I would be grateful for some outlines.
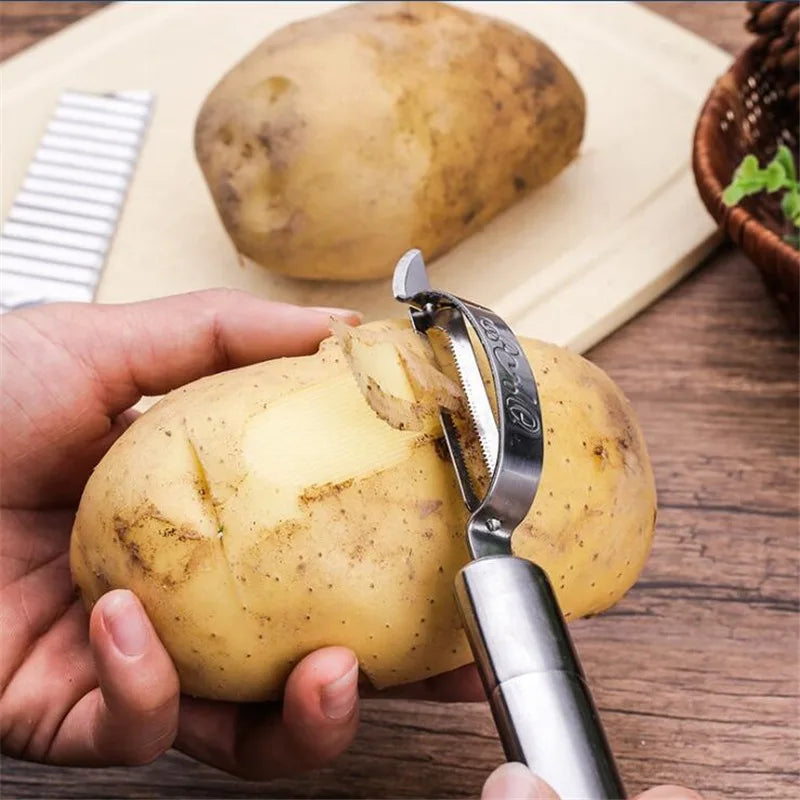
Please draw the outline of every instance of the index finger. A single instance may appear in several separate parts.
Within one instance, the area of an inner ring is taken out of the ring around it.
[[[223,289],[196,292],[130,304],[82,306],[64,304],[50,309],[49,313],[57,319],[62,345],[75,357],[95,386],[109,415],[113,416],[132,406],[144,395],[157,395],[209,374],[281,356],[297,356],[314,352],[322,339],[328,336],[331,315],[340,316],[352,323],[359,321],[359,314],[350,310],[308,308],[263,300],[244,292]]]

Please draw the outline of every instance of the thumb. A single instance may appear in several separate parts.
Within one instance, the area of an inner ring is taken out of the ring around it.
[[[137,765],[151,762],[172,746],[177,730],[179,699],[179,682],[175,668],[135,594],[126,590],[116,590],[103,595],[93,607],[90,622],[90,640],[99,686],[88,693],[76,704],[62,724],[52,756],[57,762],[81,765]]]
[[[179,683],[176,671],[136,596],[129,591],[119,590],[104,594],[93,610],[90,623],[90,638],[100,685],[94,717],[94,742],[104,761],[128,764],[148,763],[170,748],[177,732],[179,697]]]
[[[558,796],[548,784],[529,770],[526,766],[520,763],[510,762],[502,765],[495,770],[485,782],[481,796],[481,800],[559,800]]]

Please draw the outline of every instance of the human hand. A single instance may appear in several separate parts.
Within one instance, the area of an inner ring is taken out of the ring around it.
[[[358,723],[357,661],[349,650],[333,646],[311,654],[296,667],[287,683],[283,704],[241,705],[180,697],[177,672],[134,594],[123,590],[109,592],[94,605],[90,621],[73,590],[68,561],[69,535],[84,482],[107,449],[136,417],[131,408],[144,395],[157,395],[207,374],[275,357],[311,353],[328,333],[330,310],[305,309],[263,301],[239,292],[211,291],[122,306],[60,304],[7,314],[0,326],[2,383],[0,426],[0,725],[3,752],[16,757],[67,765],[139,764],[149,762],[173,745],[192,756],[236,774],[252,778],[268,778],[327,763],[349,745]],[[473,668],[465,669],[399,690],[397,695],[449,700],[479,699],[483,696]],[[332,310],[350,322],[357,322],[355,313]]]
[[[485,782],[480,800],[560,800],[559,796],[549,785],[523,765],[518,763],[506,763],[497,768]],[[703,800],[695,791],[670,785],[664,785],[650,789],[637,796],[634,800]]]

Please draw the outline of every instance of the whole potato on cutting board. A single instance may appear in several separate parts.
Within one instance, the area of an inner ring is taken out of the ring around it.
[[[582,90],[571,72],[546,45],[517,27],[441,3],[376,3],[354,5],[287,26],[264,40],[220,81],[203,104],[194,129],[196,154],[220,216],[238,251],[272,270],[302,278],[354,281],[390,275],[397,254],[414,245],[435,258],[481,227],[524,194],[552,179],[575,157],[584,132],[585,105]]]
[[[129,588],[139,596],[178,669],[183,691],[211,698],[257,700],[277,696],[292,666],[310,651],[325,645],[346,645],[357,653],[363,672],[379,687],[413,681],[458,667],[472,660],[453,596],[454,575],[468,560],[465,537],[466,512],[442,438],[438,412],[443,404],[459,415],[460,390],[436,370],[424,340],[404,321],[368,324],[325,341],[316,355],[275,360],[199,380],[170,394],[138,419],[111,448],[89,479],[75,519],[70,566],[88,605],[111,588]],[[654,529],[656,500],[653,474],[642,434],[629,403],[603,371],[569,351],[531,340],[522,341],[537,378],[545,432],[544,470],[534,505],[512,538],[514,553],[539,563],[549,575],[565,615],[572,619],[604,610],[616,602],[636,580],[648,554]],[[480,459],[477,442],[467,442],[467,459]]]

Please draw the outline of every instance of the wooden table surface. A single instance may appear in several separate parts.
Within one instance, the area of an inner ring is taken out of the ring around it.
[[[660,496],[660,515],[653,553],[641,580],[613,610],[572,628],[623,775],[631,792],[662,781],[692,785],[709,798],[788,798],[799,796],[798,615],[798,356],[796,340],[785,330],[753,266],[736,250],[725,245],[677,288],[587,354],[620,384],[638,410],[654,462]],[[391,701],[365,702],[360,733],[350,751],[328,770],[266,784],[247,784],[172,752],[151,766],[137,769],[71,770],[3,760],[2,797],[476,797],[487,774],[502,760],[487,707]],[[6,3],[2,5],[2,57],[8,56],[98,7],[96,3]],[[744,3],[669,2],[644,4],[734,53],[746,45]]]

